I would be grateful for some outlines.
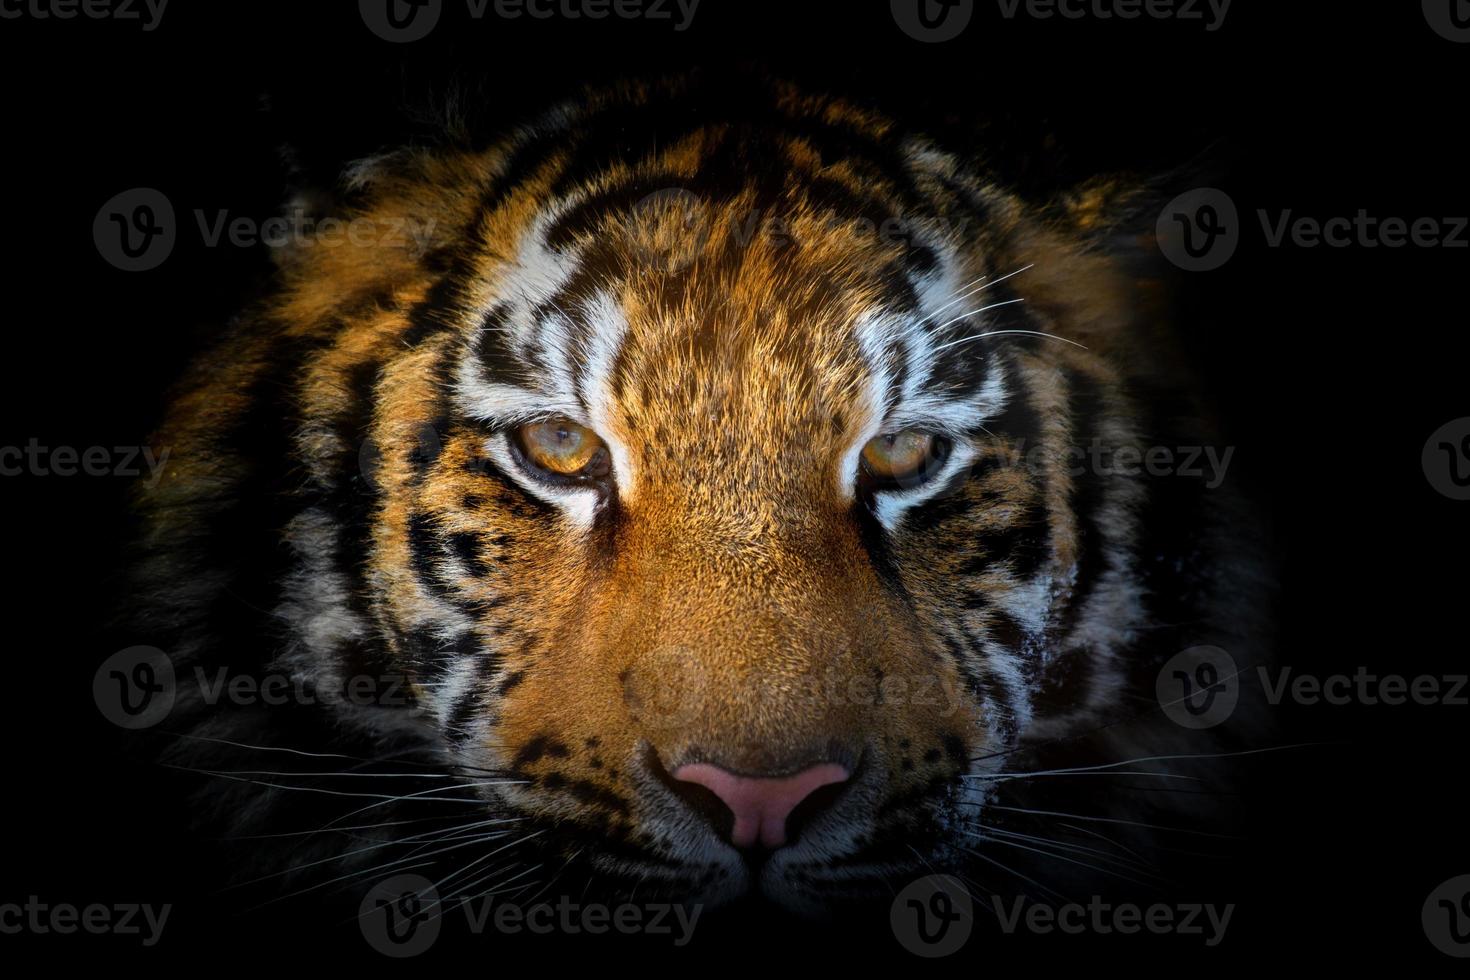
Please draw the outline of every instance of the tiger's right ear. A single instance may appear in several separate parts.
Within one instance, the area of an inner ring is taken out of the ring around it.
[[[1045,313],[1078,342],[1098,350],[1110,350],[1161,325],[1185,268],[1175,258],[1181,247],[1168,213],[1214,180],[1211,168],[1192,167],[1160,177],[1141,178],[1124,174],[1096,177],[1064,192],[1039,207],[1021,209],[1021,216],[1004,235],[1008,263],[1016,268],[1028,264],[1024,292],[1028,305]]]

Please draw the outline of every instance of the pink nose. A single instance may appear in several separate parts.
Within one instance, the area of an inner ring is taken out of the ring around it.
[[[683,765],[671,774],[674,780],[698,784],[713,792],[735,816],[730,843],[745,849],[759,843],[772,850],[785,844],[787,819],[794,808],[820,787],[845,781],[851,776],[846,768],[835,763],[817,764],[790,776],[775,778],[739,776],[706,762]]]

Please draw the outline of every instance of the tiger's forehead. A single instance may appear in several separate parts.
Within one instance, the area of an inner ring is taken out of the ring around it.
[[[1010,288],[973,237],[942,217],[956,202],[924,197],[917,177],[906,190],[862,180],[860,164],[805,156],[802,142],[778,143],[787,159],[755,160],[710,150],[733,142],[726,132],[713,144],[707,132],[637,163],[612,167],[553,195],[558,180],[531,181],[488,219],[480,239],[487,243],[469,285],[470,341],[455,381],[460,408],[473,417],[500,426],[562,414],[590,427],[620,448],[625,468],[639,467],[645,477],[709,480],[734,474],[747,483],[775,457],[820,479],[824,468],[879,431],[917,425],[957,433],[979,424],[1004,401],[1003,377],[965,337],[1016,314]],[[946,171],[927,147],[914,147],[906,158],[915,170]],[[557,174],[572,166],[570,159],[549,166]]]

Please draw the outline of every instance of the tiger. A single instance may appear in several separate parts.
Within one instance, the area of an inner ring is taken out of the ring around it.
[[[192,774],[189,820],[233,835],[233,871],[256,882],[387,875],[414,855],[442,855],[441,896],[538,883],[586,893],[665,895],[716,909],[753,901],[800,917],[887,898],[922,874],[1082,874],[1079,848],[1015,830],[1016,813],[1111,820],[1141,848],[1171,798],[1087,785],[1064,806],[1026,774],[1148,769],[1134,760],[1203,758],[1230,740],[1170,721],[1154,693],[1161,666],[1179,651],[1211,644],[1253,663],[1269,650],[1270,572],[1245,495],[1195,479],[1100,465],[1088,446],[1144,457],[1152,446],[1215,446],[1214,422],[1190,375],[1149,225],[1161,193],[1155,179],[1107,174],[1038,198],[1007,189],[988,166],[863,103],[762,76],[732,82],[697,73],[593,88],[490,140],[457,126],[349,164],[336,185],[293,202],[369,234],[300,233],[276,253],[271,283],[181,381],[155,439],[172,453],[162,477],[139,492],[138,635],[166,655],[178,688],[157,759]],[[212,678],[285,678],[294,694],[274,701],[220,697]],[[1223,729],[1247,743],[1257,732],[1238,717]]]

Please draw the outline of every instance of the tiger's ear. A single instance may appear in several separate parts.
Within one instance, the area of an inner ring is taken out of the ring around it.
[[[1119,175],[1100,176],[1063,192],[1039,207],[1023,209],[1008,238],[1009,261],[1017,267],[1030,264],[1022,291],[1029,307],[1044,314],[1071,338],[1091,348],[1106,351],[1146,339],[1165,326],[1182,270],[1170,261],[1158,238],[1161,216],[1180,195],[1211,180],[1202,167],[1153,178]]]

